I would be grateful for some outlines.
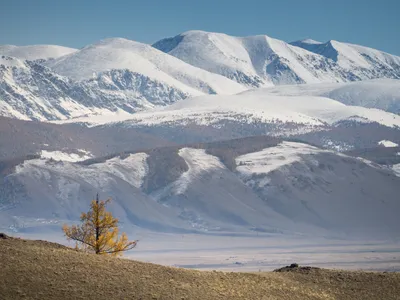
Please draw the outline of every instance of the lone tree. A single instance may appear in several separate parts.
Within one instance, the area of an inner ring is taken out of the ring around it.
[[[117,256],[122,254],[122,252],[132,249],[136,246],[137,241],[129,241],[125,233],[123,233],[119,237],[118,219],[114,218],[110,212],[106,211],[106,205],[112,200],[100,201],[97,193],[96,200],[92,200],[89,212],[81,214],[81,225],[74,225],[70,227],[66,225],[63,226],[63,230],[68,240],[72,240],[76,241],[76,248],[88,252],[90,252],[101,255],[112,255]]]

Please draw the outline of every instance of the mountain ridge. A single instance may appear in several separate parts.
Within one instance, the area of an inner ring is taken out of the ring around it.
[[[157,42],[152,45],[194,65],[211,70],[240,82],[240,78],[235,77],[236,73],[244,74],[249,78],[256,76],[263,84],[254,80],[248,82],[249,86],[256,87],[267,84],[309,83],[324,82],[338,82],[377,78],[384,76],[398,79],[400,75],[398,68],[400,58],[393,55],[388,55],[395,63],[396,68],[383,74],[374,69],[363,69],[364,65],[356,65],[356,71],[347,66],[343,67],[330,57],[314,51],[312,47],[318,47],[325,44],[312,42],[309,49],[298,44],[294,45],[263,35],[244,37],[235,37],[224,34],[201,31],[190,31]],[[361,47],[364,55],[371,51],[376,55],[382,52],[369,48]],[[376,61],[377,67],[382,67],[381,61]],[[263,59],[260,52],[267,54]],[[261,59],[261,62],[253,63]],[[254,72],[257,67],[261,68]],[[343,42],[338,45],[345,45]],[[300,49],[307,50],[304,52]]]
[[[325,53],[318,53],[285,42],[262,35],[246,37],[234,37],[223,34],[200,31],[189,31],[174,37],[165,39],[150,45],[121,38],[112,38],[103,40],[80,49],[76,49],[46,45],[39,45],[18,47],[0,46],[0,115],[22,119],[47,121],[73,119],[84,115],[113,114],[130,114],[172,104],[183,99],[210,94],[236,94],[255,87],[272,87],[276,85],[284,86],[290,84],[352,81],[378,77],[400,78],[400,58],[373,49],[336,42],[336,44],[357,51],[356,55],[368,68],[359,63],[356,67],[345,52],[337,62]],[[390,112],[397,112],[397,105],[387,107]],[[313,42],[307,42],[313,47],[326,44]],[[341,61],[344,65],[350,62],[350,68],[340,66]],[[12,58],[9,54],[13,54],[21,58]],[[376,103],[375,108],[385,108]],[[35,61],[24,61],[25,57]]]
[[[396,195],[400,180],[390,168],[307,144],[269,137],[256,137],[244,139],[189,146],[176,146],[145,151],[136,151],[80,162],[69,162],[57,153],[48,152],[41,158],[35,157],[18,164],[0,184],[2,226],[14,226],[16,231],[26,228],[33,231],[51,228],[53,223],[74,221],[92,194],[99,188],[114,199],[114,207],[127,230],[133,225],[149,230],[166,232],[246,232],[256,230],[287,235],[311,235],[348,238],[353,236],[376,239],[383,239],[395,236],[399,225],[396,213],[398,205]],[[356,207],[363,202],[364,211],[360,214]],[[385,202],[379,201],[379,195],[384,196]],[[351,206],[344,216],[342,211]]]

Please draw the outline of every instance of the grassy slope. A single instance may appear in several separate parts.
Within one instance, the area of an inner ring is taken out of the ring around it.
[[[400,299],[400,274],[390,273],[373,273],[318,270],[312,270],[308,272],[299,272],[277,273],[273,272],[253,274],[243,273],[206,272],[173,268],[121,259],[102,257],[90,254],[80,253],[60,245],[41,241],[31,241],[19,239],[0,239],[0,300],[11,299],[353,299]]]

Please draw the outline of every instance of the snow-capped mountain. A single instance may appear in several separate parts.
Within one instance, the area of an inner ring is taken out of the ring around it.
[[[302,143],[287,142],[272,138],[265,137],[221,142],[196,147],[173,147],[81,162],[58,161],[64,157],[57,153],[52,156],[46,153],[45,157],[28,160],[20,164],[0,182],[0,224],[19,231],[34,231],[41,227],[59,226],[61,222],[72,221],[79,217],[79,213],[86,208],[93,195],[100,189],[104,198],[110,196],[114,199],[112,207],[123,223],[124,229],[133,225],[152,230],[182,232],[194,231],[205,232],[243,232],[256,230],[271,233],[374,238],[396,237],[400,226],[397,214],[399,207],[398,196],[400,179],[390,169],[359,159],[337,154]]]
[[[93,74],[98,74],[115,70],[128,70],[134,74],[140,74],[140,76],[145,76],[164,85],[172,87],[185,93],[194,96],[206,93],[212,93],[233,94],[244,90],[245,88],[234,82],[223,77],[189,65],[146,44],[136,42],[120,38],[113,38],[104,40],[73,53],[48,62],[47,65],[53,70],[59,74],[70,78],[77,81],[87,80],[93,78]]]
[[[41,64],[31,61],[23,61],[15,58],[2,56],[0,68],[0,113],[4,116],[29,120],[56,120],[69,119],[80,116],[107,113],[130,113],[157,105],[164,105],[189,96],[183,92],[160,84],[147,77],[140,77],[133,78],[130,73],[125,70],[115,70],[86,81],[76,82],[66,77],[57,74]],[[127,86],[116,87],[122,77]]]
[[[0,105],[1,115],[23,119],[44,120],[71,119],[79,116],[112,112],[129,113],[164,105],[192,96],[220,93],[224,94],[235,93],[245,90],[243,86],[222,76],[196,68],[151,47],[151,46],[122,39],[109,39],[63,56],[59,58],[45,61],[26,61],[4,55],[0,60],[0,94],[2,98]]]
[[[112,113],[128,114],[138,111],[166,105],[191,96],[205,94],[202,92],[182,85],[178,86],[170,85],[161,81],[157,81],[156,77],[150,77],[124,69],[107,71],[99,74],[94,78],[81,81],[75,81],[55,73],[49,68],[35,62],[25,61],[3,56],[0,67],[0,95],[2,100],[0,104],[0,113],[4,116],[30,120],[59,120],[75,118],[79,116]],[[232,82],[233,86],[243,90],[238,84]],[[224,82],[225,77],[220,76]],[[209,91],[215,93],[214,89]]]
[[[398,78],[398,57],[367,48],[350,45],[336,47],[341,54],[337,57],[311,49],[300,48],[304,44],[317,46],[322,44],[314,41],[297,42],[296,46],[265,36],[259,36],[239,38],[222,34],[197,31],[190,31],[172,38],[161,40],[152,46],[119,38],[107,39],[85,47],[79,50],[47,45],[17,47],[13,46],[0,46],[0,113],[4,116],[30,120],[63,120],[92,115],[113,115],[112,120],[137,112],[171,104],[183,99],[208,94],[232,95],[242,92],[249,88],[296,83],[342,82],[377,77],[387,77]],[[397,81],[383,83],[328,86],[313,85],[311,94],[331,98],[347,104],[378,108],[397,113]],[[309,85],[302,85],[298,90],[307,89]],[[354,49],[358,51],[358,59],[355,58]]]
[[[71,116],[65,103],[71,103],[69,107],[74,108],[78,111],[84,111],[84,107],[75,102],[68,94],[68,90],[70,90],[72,86],[68,79],[53,73],[48,69],[37,63],[30,61],[26,61],[11,57],[3,56],[0,60],[0,95],[1,99],[0,106],[0,111],[3,116],[25,119],[43,120],[65,118]]]
[[[225,34],[199,31],[189,31],[174,37],[158,41],[153,46],[180,59],[193,65],[227,77],[251,87],[270,85],[329,82],[342,82],[376,78],[384,77],[391,78],[400,78],[400,58],[389,54],[368,48],[335,42],[329,43],[336,50],[316,51],[315,49],[324,44],[308,40],[291,44],[265,36],[234,37]],[[339,51],[340,55],[334,55],[333,51]]]
[[[32,45],[26,46],[4,45],[0,45],[0,56],[9,56],[17,58],[24,60],[44,60],[56,58],[73,53],[78,50],[76,49],[54,45]]]

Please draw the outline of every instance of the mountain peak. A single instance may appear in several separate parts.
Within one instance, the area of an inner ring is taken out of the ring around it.
[[[179,34],[179,35],[184,36],[200,34],[219,34],[215,32],[211,32],[200,30],[189,30],[184,32]]]
[[[324,43],[308,38],[306,39],[298,40],[290,43],[290,44],[295,45],[299,43],[305,43],[303,44],[317,45],[322,44]]]
[[[139,44],[148,45],[135,41],[120,37],[109,37],[111,38],[106,38],[99,41],[93,44],[89,45],[90,46],[110,45],[116,46],[120,45],[133,44]]]

